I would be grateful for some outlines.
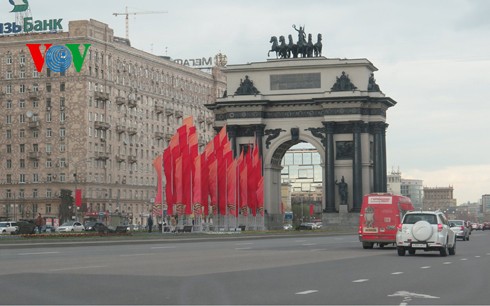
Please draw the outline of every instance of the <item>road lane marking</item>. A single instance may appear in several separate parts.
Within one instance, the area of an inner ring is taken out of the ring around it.
[[[394,272],[390,274],[394,275],[399,275],[405,273],[403,272]]]
[[[464,261],[469,260],[466,258],[462,258],[459,260]]]
[[[452,264],[452,262],[445,262],[442,264],[449,265],[447,264]]]
[[[71,267],[63,268],[53,269],[47,270],[53,272],[58,271],[75,270],[87,269],[94,268],[102,268],[106,266],[85,266],[81,267]]]
[[[295,240],[294,242],[298,243],[307,241],[305,240]]]
[[[175,246],[163,246],[159,247],[151,247],[151,249],[173,249],[177,247]]]
[[[235,248],[235,250],[248,250],[252,248],[249,247],[245,247],[241,248]]]
[[[476,255],[475,258],[480,258],[482,256]]]
[[[248,242],[244,242],[240,243],[236,243],[235,245],[251,245],[254,243]]]
[[[357,283],[366,282],[370,279],[360,279],[356,280],[352,281],[352,282]]]
[[[118,256],[123,257],[138,256],[153,255],[155,254],[149,253],[138,253],[136,254],[121,254]]]
[[[298,292],[294,294],[300,295],[304,295],[318,292],[318,290],[305,290],[307,291]]]
[[[419,268],[423,269],[428,269],[432,267],[430,266],[423,266]]]
[[[319,251],[324,251],[327,249],[311,249],[310,251],[314,252]]]
[[[38,255],[53,254],[57,254],[61,252],[34,252],[32,253],[19,253],[18,255],[22,256],[31,255]]]
[[[318,245],[316,243],[303,243],[302,246],[309,246]]]

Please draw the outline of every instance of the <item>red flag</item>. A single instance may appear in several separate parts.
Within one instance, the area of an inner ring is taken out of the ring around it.
[[[208,215],[209,211],[208,210],[208,179],[208,174],[207,168],[208,170],[207,161],[204,153],[199,156],[201,160],[201,204],[204,210],[204,215]]]
[[[257,194],[257,207],[259,211],[262,216],[264,215],[264,190],[263,177],[261,177],[258,183],[256,194]]]
[[[309,212],[310,216],[313,216],[314,214],[314,206],[315,205],[311,204],[309,206]]]
[[[161,155],[157,155],[153,162],[153,165],[157,173],[157,190],[154,204],[162,204],[162,192],[163,194],[162,185],[162,172],[163,162],[162,157]]]
[[[239,176],[240,182],[240,209],[245,216],[248,215],[248,207],[249,203],[248,196],[249,192],[248,187],[248,168],[246,162],[242,162],[242,166],[241,167]]]
[[[228,165],[227,169],[226,184],[227,195],[226,199],[227,207],[233,215],[237,215],[236,201],[237,201],[236,189],[237,189],[237,174],[236,160],[234,160]]]
[[[173,205],[175,204],[174,195],[174,187],[173,189],[174,181],[174,173],[173,164],[174,166],[173,159],[171,153],[171,147],[167,147],[164,151],[163,158],[165,178],[166,178],[165,193],[166,202],[167,206],[167,213],[172,216],[173,212]]]
[[[75,203],[77,207],[81,207],[82,205],[82,190],[80,189],[76,189],[75,192]]]
[[[215,215],[217,214],[218,196],[218,165],[216,157],[213,154],[207,162],[208,164],[208,187],[211,203],[210,203],[213,209],[213,214]]]
[[[202,173],[201,168],[201,156],[196,156],[194,160],[194,169],[195,169],[192,188],[193,190],[193,202],[192,200],[193,208],[193,212],[199,215],[202,214],[202,188],[201,181],[202,183],[201,177]]]
[[[182,183],[183,183],[182,162],[182,156],[178,156],[175,162],[175,164],[174,183],[175,197],[175,202],[178,206],[183,204],[183,187]]]

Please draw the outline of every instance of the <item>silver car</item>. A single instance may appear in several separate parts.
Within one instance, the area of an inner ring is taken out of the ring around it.
[[[64,223],[55,230],[58,232],[81,232],[85,230],[85,228],[80,222],[74,221],[70,221]]]
[[[468,241],[470,239],[469,234],[470,236],[470,230],[466,225],[465,221],[463,220],[449,220],[449,223],[453,232],[455,232],[457,238]]]
[[[1,222],[0,223],[0,234],[11,234],[15,233],[20,229],[15,221],[3,221]]]

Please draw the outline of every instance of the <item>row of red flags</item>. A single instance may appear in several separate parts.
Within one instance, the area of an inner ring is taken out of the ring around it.
[[[226,126],[208,143],[202,153],[198,153],[198,136],[191,116],[184,119],[183,124],[172,137],[163,154],[156,157],[153,162],[154,167],[157,173],[157,191],[155,199],[155,205],[162,204],[163,193],[162,182],[163,174],[166,178],[165,195],[168,215],[208,215],[211,206],[214,215],[233,215],[237,217],[239,212],[246,217],[250,212],[254,217],[258,213],[263,215],[264,211],[263,206],[264,201],[263,190],[262,164],[257,144],[249,145],[246,151],[242,150],[238,158],[233,158],[233,152],[226,131]]]

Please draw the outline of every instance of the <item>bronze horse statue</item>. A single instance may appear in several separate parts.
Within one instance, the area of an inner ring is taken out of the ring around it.
[[[322,34],[319,33],[317,37],[317,41],[314,45],[313,48],[314,52],[314,56],[317,57],[321,57],[322,49]]]
[[[268,52],[268,56],[270,56],[270,52],[276,52],[276,58],[287,58],[287,47],[285,43],[285,39],[284,36],[280,36],[279,41],[282,44],[279,44],[276,36],[272,36],[270,40],[270,43],[272,43],[271,49]]]

